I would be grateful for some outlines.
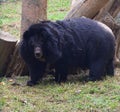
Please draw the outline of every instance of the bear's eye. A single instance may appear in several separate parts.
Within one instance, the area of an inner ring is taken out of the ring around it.
[[[45,39],[41,38],[40,37],[40,41],[43,42],[45,41]]]
[[[31,40],[28,42],[30,43],[28,44],[33,46],[34,44],[35,43]]]
[[[41,37],[40,41],[43,43],[47,43],[48,41],[48,39],[47,39],[43,37],[42,39]]]

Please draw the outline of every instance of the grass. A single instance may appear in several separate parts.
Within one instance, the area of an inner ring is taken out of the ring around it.
[[[48,8],[47,13],[49,21],[50,20],[59,20],[64,18],[67,13],[68,9],[69,11],[70,5],[70,0],[48,0]]]
[[[21,13],[21,2],[19,1],[17,2],[6,2],[1,5],[0,6],[0,29],[1,29],[12,34],[13,35],[15,35],[18,39],[20,36],[20,25],[21,17],[20,19]]]
[[[19,77],[19,76],[13,78],[13,79],[4,77],[0,79],[0,112],[119,112],[120,108],[120,71],[116,69],[116,74],[118,74],[114,77],[108,77],[104,80],[103,81],[91,82],[87,82],[81,81],[81,80],[80,76],[70,76],[68,81],[67,82],[60,85],[56,84],[55,82],[50,79],[53,78],[49,76],[43,79],[43,80],[40,84],[33,87],[28,87],[26,86],[26,82],[29,78],[26,76]],[[21,5],[21,1],[16,0],[18,1],[14,2],[7,2],[1,5],[0,6],[0,29],[9,32],[19,38],[20,28]],[[63,19],[65,16],[68,10],[69,10],[70,0],[49,0],[48,3],[48,19],[52,20]]]
[[[28,87],[24,84],[26,84],[26,80],[28,80],[28,77],[16,77],[16,79],[9,79],[3,78],[1,81],[1,86],[0,84],[2,98],[0,101],[0,109],[2,109],[2,112],[117,112],[120,108],[120,85],[119,87],[120,81],[120,77],[116,76],[113,78],[107,77],[107,79],[103,81],[94,82],[80,82],[78,78],[77,79],[71,78],[65,83],[59,85],[49,79],[49,77],[44,79],[43,80],[40,84],[33,87]]]

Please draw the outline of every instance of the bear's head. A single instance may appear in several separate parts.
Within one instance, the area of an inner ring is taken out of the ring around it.
[[[60,38],[47,24],[47,22],[44,23],[43,21],[43,23],[35,24],[31,26],[30,26],[28,30],[24,32],[23,36],[23,40],[27,43],[28,43],[29,48],[34,54],[35,58],[41,60],[43,58],[50,63],[53,63],[57,61],[62,55],[62,53],[59,45],[60,43],[59,38]]]

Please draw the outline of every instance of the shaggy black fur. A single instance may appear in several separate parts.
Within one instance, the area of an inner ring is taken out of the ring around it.
[[[56,82],[62,82],[67,80],[67,77],[69,68],[75,67],[79,67],[83,69],[88,69],[90,70],[89,75],[89,79],[94,81],[96,80],[100,80],[105,75],[109,75],[113,76],[114,74],[114,70],[113,61],[115,49],[115,43],[114,36],[111,30],[105,25],[99,22],[83,17],[79,18],[54,22],[48,21],[44,21],[38,24],[35,24],[29,27],[29,29],[24,33],[23,38],[20,45],[20,53],[24,60],[27,64],[29,69],[31,78],[30,83],[35,83],[40,79],[42,78],[47,63],[53,64],[55,68],[55,78]],[[42,58],[44,58],[45,62],[41,61]]]

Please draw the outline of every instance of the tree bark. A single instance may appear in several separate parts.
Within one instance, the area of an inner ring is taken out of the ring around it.
[[[71,5],[70,9],[74,9],[72,8],[77,7],[75,6],[79,4],[79,8],[80,6],[85,0],[73,0],[71,1]]]
[[[47,11],[46,13],[47,5],[47,0],[22,0],[22,15],[21,30],[21,36],[25,30],[29,28],[28,27],[32,24],[36,23],[42,20],[46,20],[47,18]]]
[[[46,12],[47,6],[47,0],[22,0],[22,13],[21,28],[21,38],[25,30],[27,30],[29,26],[40,21],[41,20],[46,20],[47,18],[47,10]],[[6,72],[6,76],[12,76],[21,75],[22,74],[25,67],[25,65],[19,54],[19,42],[16,46],[15,51],[14,49],[13,57],[15,58],[11,59],[10,63]]]
[[[111,0],[102,8],[94,19],[99,20],[101,19],[99,18],[103,18],[108,12],[111,8],[114,2],[114,0]]]
[[[9,64],[10,58],[13,56],[11,56],[13,53],[13,51],[17,42],[17,39],[8,33],[1,31],[0,32],[0,76],[4,76],[7,68],[8,66],[7,65]]]
[[[72,8],[68,13],[65,18],[66,19],[78,17],[85,16],[86,17],[93,18],[99,11],[109,0],[80,0],[80,2],[79,2],[75,5],[76,6]]]

